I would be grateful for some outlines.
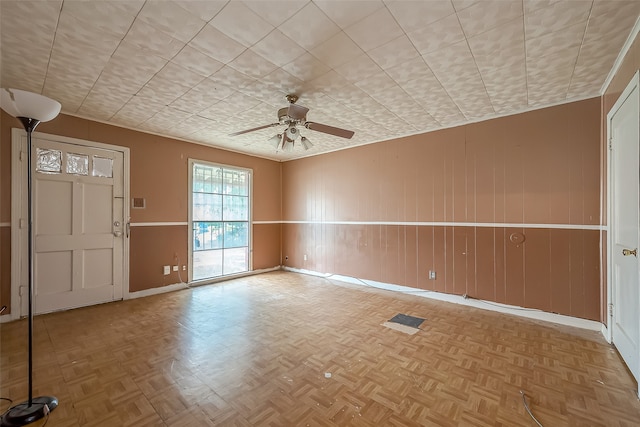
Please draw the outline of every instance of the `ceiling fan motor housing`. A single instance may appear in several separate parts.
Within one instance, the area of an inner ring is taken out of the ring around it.
[[[286,136],[291,140],[295,140],[298,136],[299,133],[298,132],[297,128],[293,125],[291,126],[289,126],[286,131]]]

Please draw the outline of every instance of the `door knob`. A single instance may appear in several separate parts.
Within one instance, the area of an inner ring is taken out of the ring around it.
[[[121,237],[123,233],[121,232],[123,231],[115,231],[113,232],[114,236],[119,237]]]
[[[622,254],[623,252],[623,256],[628,256],[632,255],[636,257],[637,257],[637,248],[632,250],[630,249],[623,249]]]

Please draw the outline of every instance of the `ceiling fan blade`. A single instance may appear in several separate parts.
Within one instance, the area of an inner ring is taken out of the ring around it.
[[[301,120],[305,118],[307,113],[309,110],[308,108],[303,106],[291,103],[290,104],[288,109],[288,113],[287,115],[292,119],[297,120]]]
[[[280,125],[280,123],[273,123],[271,124],[265,125],[241,131],[229,134],[229,136],[235,136],[255,131],[268,128],[271,127]]]
[[[311,122],[306,122],[305,125],[306,128],[311,130],[325,133],[344,138],[349,139],[354,135],[354,131],[351,131],[339,128],[317,123]]]

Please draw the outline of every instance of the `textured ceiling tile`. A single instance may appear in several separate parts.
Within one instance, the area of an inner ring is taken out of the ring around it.
[[[191,87],[198,85],[204,78],[203,76],[173,63],[169,62],[156,74],[156,76],[181,85]]]
[[[536,58],[540,58],[568,50],[575,52],[582,42],[585,33],[586,21],[575,24],[553,33],[549,33],[526,41],[527,57],[531,59]]]
[[[387,74],[397,82],[401,86],[410,81],[433,76],[431,69],[427,65],[422,57],[421,56],[385,70]]]
[[[214,74],[208,78],[219,85],[236,89],[236,90],[247,86],[255,82],[255,79],[240,72],[228,66],[225,66]]]
[[[640,12],[640,3],[636,0],[595,0],[593,4],[591,17],[595,17],[612,13],[619,16],[628,15],[635,16],[637,17]]]
[[[339,91],[343,87],[351,83],[350,82],[334,70],[330,70],[330,71],[319,77],[315,79],[307,81],[304,87],[314,91],[325,91],[330,93],[335,91]]]
[[[334,22],[343,29],[352,25],[375,12],[385,5],[379,0],[343,0],[339,1],[331,0],[315,0],[314,3]]]
[[[170,105],[178,110],[199,112],[210,107],[217,102],[229,96],[234,93],[234,89],[225,86],[221,86],[208,79],[205,79],[182,96],[171,103]]]
[[[517,19],[468,39],[469,45],[474,58],[479,69],[502,67],[518,64],[523,64],[525,59],[525,51],[524,32],[522,19]]]
[[[630,2],[617,2],[613,1],[609,3],[617,5],[617,8],[611,9],[607,1],[607,7],[596,7],[603,2],[596,2],[587,26],[584,43],[588,43],[600,39],[606,39],[610,44],[610,46],[618,46],[621,39],[623,43],[629,35],[624,31],[619,31],[623,28],[632,28],[640,12],[640,1]]]
[[[273,71],[261,79],[262,82],[272,88],[281,92],[292,93],[298,93],[301,89],[303,85],[302,81],[281,68],[278,68]]]
[[[242,73],[257,79],[262,77],[270,73],[278,67],[278,66],[259,55],[248,49],[228,64],[229,66]]]
[[[173,81],[157,76],[153,77],[137,94],[143,97],[149,98],[167,105],[186,93],[189,89],[189,87],[178,82]]]
[[[131,123],[139,124],[147,120],[157,113],[157,111],[165,107],[165,105],[157,101],[139,96],[134,96],[117,112],[113,119],[120,123],[133,124]]]
[[[525,35],[527,40],[532,38],[541,36],[547,33],[561,30],[567,27],[587,20],[592,4],[592,0],[573,0],[571,1],[565,1],[554,3],[547,7],[536,10],[530,13],[525,13]]]
[[[453,5],[456,11],[458,12],[482,2],[484,0],[452,0]]]
[[[286,94],[289,93],[289,88],[285,91],[275,86],[271,86],[265,85],[257,81],[238,90],[243,93],[251,96],[264,103],[271,104],[275,108],[283,104]]]
[[[427,64],[440,81],[446,88],[445,82],[451,83],[457,85],[461,83],[460,81],[470,77],[476,77],[478,70],[475,61],[466,41],[455,44],[443,49],[422,55]]]
[[[131,97],[131,95],[123,92],[116,91],[109,87],[95,87],[95,86],[87,96],[78,110],[78,114],[85,115],[89,114],[104,120],[108,120],[122,108],[128,101]]]
[[[310,1],[306,0],[278,0],[274,1],[254,0],[244,0],[243,3],[261,17],[275,27],[277,27],[294,15]]]
[[[279,66],[283,66],[306,52],[304,49],[277,29],[274,29],[271,33],[254,45],[251,49],[258,54],[267,59],[271,62]]]
[[[224,66],[224,64],[189,46],[185,46],[176,56],[171,59],[171,63],[192,71],[204,77],[210,76]]]
[[[572,70],[576,62],[580,48],[577,45],[572,51],[568,50],[547,54],[546,56],[539,58],[527,58],[527,63],[526,63],[529,75],[535,75],[539,72],[547,73],[550,70]]]
[[[364,54],[340,66],[335,68],[335,71],[351,82],[355,82],[372,75],[380,70],[379,66],[371,59],[368,55]]]
[[[78,22],[90,23],[98,32],[114,35],[120,38],[124,37],[135,18],[144,4],[144,0],[126,1],[108,1],[103,0],[94,2],[82,1],[68,1],[64,2],[63,15],[70,15],[76,18]]]
[[[384,72],[380,71],[380,72],[359,81],[354,84],[366,93],[370,95],[375,98],[373,95],[380,92],[385,90],[391,87],[397,86],[396,82]]]
[[[432,0],[430,1],[391,1],[387,2],[387,7],[406,33],[422,29],[429,24],[440,20],[456,13],[450,0]]]
[[[124,42],[137,46],[138,48],[168,60],[172,58],[184,47],[184,43],[137,19],[124,39]]]
[[[306,53],[297,58],[284,66],[282,68],[296,77],[304,81],[308,80],[312,80],[324,74],[330,70],[330,68],[323,64],[309,53]]]
[[[188,45],[192,47],[214,59],[225,64],[231,61],[242,53],[246,49],[243,45],[229,37],[208,23]]]
[[[422,55],[439,50],[450,45],[457,43],[465,39],[465,36],[459,23],[458,17],[454,14],[444,18],[420,29],[407,33],[410,39],[417,49]]]
[[[365,53],[342,31],[331,38],[312,49],[310,53],[319,60],[331,68],[337,67]]]
[[[104,72],[122,76],[126,76],[127,79],[133,82],[144,84],[156,74],[168,61],[164,59],[127,42],[122,42],[105,67]]]
[[[509,66],[483,70],[481,72],[485,87],[493,106],[497,113],[504,113],[514,109],[524,109],[527,105],[527,77],[524,63],[520,63]]]
[[[136,18],[142,21],[170,36],[185,43],[192,39],[203,27],[207,23],[196,15],[192,14],[175,2],[171,1],[149,1],[144,3],[144,6]]]
[[[377,101],[390,111],[400,116],[405,112],[414,108],[418,108],[418,104],[399,86],[394,84],[378,91],[370,96]]]
[[[216,28],[230,37],[247,47],[251,46],[261,39],[273,30],[275,27],[263,19],[244,4],[238,1],[231,1],[209,22],[216,27]]]
[[[187,118],[191,117],[191,113],[180,111],[170,107],[164,107],[159,111],[152,117],[143,123],[142,127],[146,127],[149,126],[157,130],[161,130],[167,129],[173,126],[177,123],[187,119]]]
[[[208,22],[221,11],[226,4],[228,0],[207,0],[205,1],[177,1],[176,3],[182,8],[186,10],[193,15],[206,22]]]
[[[368,104],[372,99],[368,94],[356,86],[351,84],[350,85],[344,86],[339,93],[331,94],[330,99],[332,99],[355,111],[361,110],[362,106]]]
[[[524,10],[525,14],[531,13],[539,9],[545,8],[551,6],[556,3],[560,2],[565,0],[523,0]]]
[[[308,50],[312,49],[341,31],[340,28],[336,25],[313,3],[309,3],[293,16],[277,28],[296,43]]]
[[[460,11],[457,14],[465,34],[469,38],[508,23],[514,19],[523,15],[522,0],[491,0],[489,1],[482,1]]]
[[[406,35],[403,35],[377,48],[370,50],[367,54],[383,69],[388,69],[410,60],[415,59],[420,57],[419,53]]]
[[[46,2],[40,1],[0,1],[0,29],[2,37],[2,46],[8,45],[10,40],[14,40],[25,46],[37,46],[49,48],[51,47],[58,21],[59,14],[62,7],[62,1],[56,1]],[[29,16],[29,20],[24,18]]]
[[[387,8],[382,8],[351,26],[344,30],[364,51],[368,51],[377,47],[381,46],[398,37],[405,33],[398,25],[396,21]]]
[[[105,52],[109,54],[115,50],[122,39],[122,35],[116,35],[96,30],[92,21],[83,21],[63,11],[56,30],[56,37],[54,46],[66,45],[66,43],[73,43],[83,50],[89,50],[95,52]]]

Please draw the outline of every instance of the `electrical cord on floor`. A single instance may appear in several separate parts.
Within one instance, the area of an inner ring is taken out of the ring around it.
[[[527,412],[533,420],[539,427],[543,427],[543,426],[535,417],[532,413],[530,409],[526,399],[526,395],[524,391],[520,390],[524,407]]]
[[[181,276],[181,265],[179,256],[178,256],[176,252],[175,257],[176,262],[177,260],[178,272],[178,277],[180,281],[181,284],[184,284],[188,286],[188,283],[184,282]]]

